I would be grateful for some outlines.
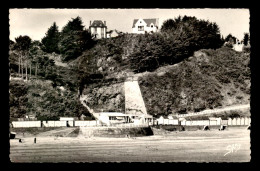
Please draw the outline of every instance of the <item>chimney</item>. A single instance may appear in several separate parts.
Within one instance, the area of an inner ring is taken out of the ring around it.
[[[106,21],[104,21],[104,25],[106,26]]]

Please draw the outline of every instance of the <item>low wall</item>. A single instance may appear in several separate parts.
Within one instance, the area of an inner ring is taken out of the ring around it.
[[[184,129],[184,131],[192,131],[203,130],[204,126],[196,125],[184,125],[186,126],[180,125],[155,125],[157,126],[152,126],[152,128],[161,129],[163,129],[169,131],[182,131],[182,126]],[[211,130],[218,130],[220,127],[220,125],[210,125],[209,128]],[[245,125],[239,125],[234,126],[228,126],[226,129],[238,127],[245,127]]]
[[[42,124],[41,121],[12,121],[11,124],[13,128],[20,128],[25,127],[23,128],[34,127],[73,127],[77,126],[82,127],[87,127],[100,126],[101,122],[95,120],[93,121],[42,121]],[[185,126],[201,126],[208,125],[212,126],[217,125],[227,125],[231,126],[242,125],[250,125],[251,123],[251,118],[247,117],[243,117],[245,118],[232,118],[234,119],[229,118],[228,120],[222,120],[219,118],[215,120],[191,120],[193,121],[188,120],[184,120],[180,122],[180,125]],[[158,125],[179,125],[179,121],[175,119],[165,119],[161,120],[158,120]],[[128,126],[130,125],[126,125],[124,126]]]
[[[135,137],[148,136],[153,135],[153,131],[152,131],[151,127],[143,127],[127,128],[109,127],[93,127],[95,128],[82,127],[81,130],[81,136],[86,137],[110,137],[119,138],[126,137],[127,135],[131,137]]]
[[[94,126],[98,126],[99,124],[99,122],[97,121],[75,121],[75,126],[83,127]]]
[[[25,127],[23,128],[34,127],[41,127],[41,121],[13,121],[12,124],[13,128],[20,128]]]

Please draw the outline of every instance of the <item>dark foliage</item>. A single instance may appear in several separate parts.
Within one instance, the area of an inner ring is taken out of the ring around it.
[[[244,34],[243,42],[245,46],[247,46],[250,39],[249,34],[247,33]]]
[[[59,53],[58,44],[60,38],[60,34],[58,30],[58,27],[55,22],[53,24],[48,30],[45,36],[42,40],[43,41],[41,41],[43,45],[44,45],[42,49],[46,52],[49,53],[56,52],[54,53]]]
[[[82,54],[83,51],[92,47],[95,43],[89,31],[84,29],[84,27],[82,21],[80,17],[76,17],[67,23],[63,28],[61,32],[61,35],[60,40],[58,44],[59,51],[62,55],[62,60],[65,61],[69,61],[75,59]]]
[[[231,34],[228,34],[224,40],[226,41],[224,42],[227,42],[231,44],[236,44],[236,40],[238,39]]]
[[[28,99],[26,95],[27,95],[28,89],[27,85],[18,81],[13,81],[9,83],[9,88],[10,86],[9,93],[9,105],[10,117],[18,118],[20,117],[24,117],[27,111],[26,104],[27,106]]]
[[[19,51],[24,51],[28,50],[30,46],[32,41],[30,37],[28,36],[20,36],[16,38],[15,39],[16,43],[15,44],[14,49],[21,50]]]

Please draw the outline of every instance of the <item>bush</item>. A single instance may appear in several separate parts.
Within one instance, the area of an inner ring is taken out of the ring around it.
[[[246,46],[244,44],[242,51],[246,53],[250,53],[251,52],[251,48],[250,45]]]
[[[230,42],[225,42],[224,47],[231,48],[233,48],[233,44]]]
[[[10,91],[9,98],[9,105],[10,117],[17,118],[24,117],[27,111],[27,107],[28,97],[27,98],[28,87],[24,82],[20,81],[11,81],[9,84],[9,93]]]

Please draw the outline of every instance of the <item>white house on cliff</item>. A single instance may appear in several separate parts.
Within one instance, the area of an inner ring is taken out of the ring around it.
[[[107,30],[106,21],[104,21],[104,23],[100,20],[94,20],[92,24],[90,20],[90,24],[89,29],[91,34],[94,35],[95,38],[98,39],[105,38],[107,37],[106,33],[107,35]]]
[[[157,31],[159,27],[159,20],[158,18],[155,18],[151,19],[134,19],[132,29],[132,33],[143,34],[146,32],[149,33],[157,32]]]

